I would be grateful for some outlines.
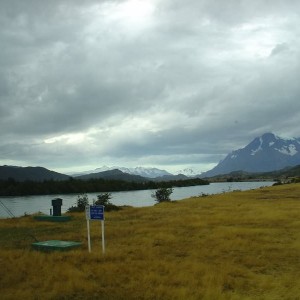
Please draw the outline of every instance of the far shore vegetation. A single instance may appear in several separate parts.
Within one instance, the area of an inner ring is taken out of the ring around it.
[[[49,180],[40,182],[32,181],[27,181],[19,182],[13,179],[4,180],[0,180],[0,196],[15,196],[38,195],[65,194],[78,193],[76,194],[99,192],[99,193],[119,191],[141,190],[152,189],[165,188],[180,187],[202,185],[209,185],[208,181],[198,178],[194,178],[183,180],[162,181],[158,182],[153,181],[133,182],[120,180],[100,179],[95,179],[83,180],[71,178],[69,180],[59,181]]]
[[[300,184],[292,183],[246,191],[236,191],[215,195],[200,196],[178,201],[163,201],[151,207],[138,208],[125,207],[120,210],[105,212],[105,231],[106,249],[103,255],[101,248],[101,224],[96,221],[91,222],[92,253],[88,252],[87,232],[85,212],[66,213],[71,217],[71,221],[62,223],[40,222],[29,215],[18,218],[0,219],[0,274],[1,300],[30,299],[117,299],[212,300],[282,300],[300,299],[299,255],[300,251]],[[82,242],[82,247],[66,252],[40,252],[32,249],[31,244],[36,241],[54,240],[75,241]]]

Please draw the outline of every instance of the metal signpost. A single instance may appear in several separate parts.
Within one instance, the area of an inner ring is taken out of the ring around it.
[[[104,219],[105,221],[104,214],[104,206],[102,205],[92,205],[94,206],[87,205],[86,208],[87,229],[88,233],[88,249],[90,253],[91,251],[91,247],[90,230],[90,226],[89,221],[92,220],[101,221],[102,237],[102,249],[103,255],[105,252],[105,247],[104,228]]]

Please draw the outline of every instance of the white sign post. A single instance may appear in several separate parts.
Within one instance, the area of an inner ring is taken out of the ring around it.
[[[90,253],[91,251],[91,245],[90,230],[90,226],[89,221],[92,220],[101,221],[102,234],[102,249],[103,255],[105,252],[105,246],[104,227],[104,206],[102,205],[92,205],[94,206],[87,205],[85,209],[86,209],[87,228],[88,234],[88,249]]]

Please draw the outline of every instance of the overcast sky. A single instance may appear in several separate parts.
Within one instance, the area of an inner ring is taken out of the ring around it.
[[[41,166],[60,172],[90,170],[101,166],[156,167],[173,172],[190,166],[200,172],[209,170],[229,153],[245,146],[256,137],[268,132],[284,137],[299,137],[300,100],[300,0],[150,0],[53,0],[49,1],[31,0],[0,0],[0,165]]]

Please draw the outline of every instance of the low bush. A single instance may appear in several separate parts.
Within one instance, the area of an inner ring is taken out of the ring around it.
[[[68,212],[81,212],[85,211],[85,208],[88,204],[89,206],[89,200],[87,194],[81,194],[77,196],[76,206],[71,206],[68,210]]]
[[[111,193],[102,193],[97,196],[97,200],[92,202],[95,205],[103,205],[105,207],[105,211],[113,211],[120,210],[121,208],[113,204],[109,201],[111,198]]]

